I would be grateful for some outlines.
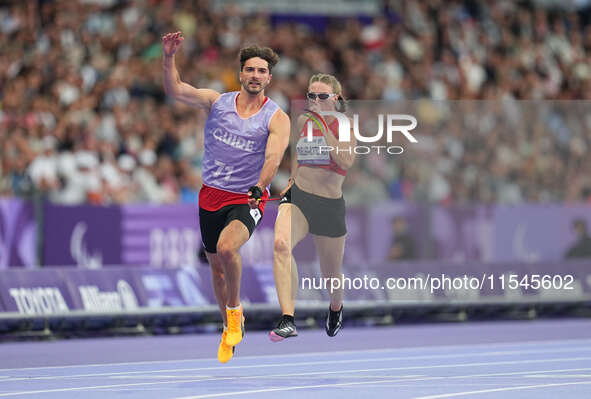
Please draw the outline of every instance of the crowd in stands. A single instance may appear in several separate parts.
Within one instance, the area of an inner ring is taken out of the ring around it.
[[[591,13],[588,9],[545,8],[534,2],[434,0],[416,1],[385,1],[382,15],[371,17],[280,20],[264,13],[246,14],[239,6],[214,7],[210,1],[102,0],[57,1],[15,1],[0,8],[0,195],[29,197],[37,192],[60,204],[96,203],[102,204],[195,202],[201,182],[201,166],[205,113],[172,102],[164,96],[161,74],[161,35],[180,30],[185,38],[176,60],[183,81],[222,92],[239,89],[237,51],[251,43],[273,47],[281,56],[266,94],[288,112],[292,101],[304,99],[309,78],[314,72],[334,73],[342,82],[345,96],[355,102],[363,100],[449,102],[445,112],[436,104],[418,116],[437,114],[433,126],[418,132],[419,144],[409,145],[407,153],[396,157],[360,156],[345,183],[345,198],[352,204],[390,199],[442,203],[498,203],[588,201],[591,197],[591,100]],[[277,193],[288,180],[290,162],[287,155],[272,188]]]

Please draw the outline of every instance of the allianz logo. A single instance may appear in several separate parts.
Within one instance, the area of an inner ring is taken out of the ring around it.
[[[124,280],[117,281],[117,291],[101,291],[98,286],[90,285],[86,285],[78,287],[84,310],[100,312],[112,312],[126,310],[134,310],[139,307],[137,298],[131,286]]]

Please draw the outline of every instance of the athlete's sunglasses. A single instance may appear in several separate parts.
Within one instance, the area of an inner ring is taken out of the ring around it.
[[[311,100],[315,100],[317,98],[321,100],[326,100],[329,98],[336,96],[336,94],[332,93],[314,93],[308,92],[307,94],[307,98]]]

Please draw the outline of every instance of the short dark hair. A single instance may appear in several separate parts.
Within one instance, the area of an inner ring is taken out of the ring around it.
[[[241,49],[239,56],[240,58],[240,70],[242,71],[245,63],[248,59],[256,57],[262,58],[263,60],[267,61],[268,65],[269,72],[271,72],[272,68],[279,62],[279,57],[271,48],[267,47],[261,47],[254,45]]]

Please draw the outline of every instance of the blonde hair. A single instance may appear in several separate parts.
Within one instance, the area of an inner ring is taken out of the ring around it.
[[[309,82],[309,86],[313,83],[318,82],[326,84],[330,86],[334,94],[338,94],[337,111],[342,112],[346,111],[346,102],[344,97],[342,93],[342,88],[341,84],[338,79],[334,76],[329,74],[317,73],[310,78]]]

